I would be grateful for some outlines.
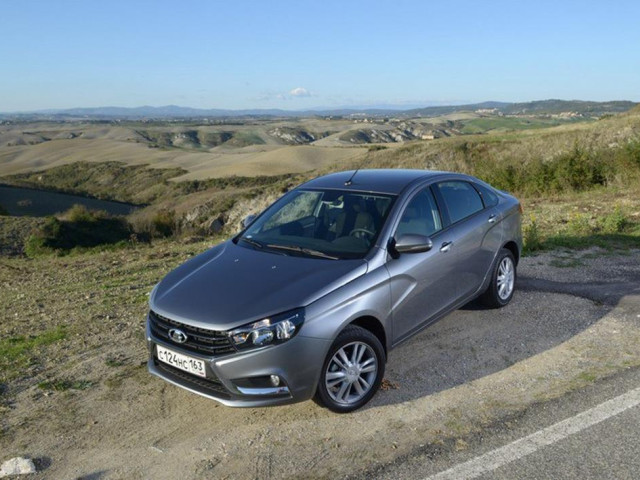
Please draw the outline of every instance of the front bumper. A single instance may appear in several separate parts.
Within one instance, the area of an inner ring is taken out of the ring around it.
[[[150,373],[184,389],[232,407],[258,407],[291,403],[307,400],[314,395],[324,360],[330,345],[329,340],[306,337],[299,335],[285,343],[245,352],[232,353],[217,357],[208,357],[184,350],[177,345],[154,337],[150,329],[147,318],[146,337],[149,354],[148,369]],[[174,368],[159,361],[156,356],[156,344],[162,346],[205,362],[206,379]],[[249,389],[235,384],[233,380],[264,376],[277,375],[284,381],[280,386],[266,389]]]

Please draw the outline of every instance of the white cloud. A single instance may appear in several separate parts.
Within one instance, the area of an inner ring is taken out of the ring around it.
[[[288,93],[292,96],[297,97],[310,97],[311,93],[305,88],[301,87],[297,87],[293,89]]]

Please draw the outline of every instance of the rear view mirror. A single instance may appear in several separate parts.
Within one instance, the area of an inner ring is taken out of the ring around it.
[[[403,234],[395,241],[394,250],[398,253],[416,253],[425,252],[431,250],[433,246],[432,240],[427,236],[416,234]]]
[[[243,228],[247,228],[256,218],[257,216],[253,214],[251,214],[244,218],[244,219],[242,222],[242,226]]]

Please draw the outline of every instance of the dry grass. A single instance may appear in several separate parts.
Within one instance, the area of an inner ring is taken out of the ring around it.
[[[370,153],[362,164],[362,168],[415,168],[440,170],[463,171],[469,168],[469,157],[473,160],[480,158],[502,164],[508,163],[515,166],[537,160],[547,161],[573,151],[577,145],[587,151],[618,148],[631,140],[640,138],[640,109],[636,108],[630,112],[607,118],[597,122],[573,124],[545,129],[529,130],[507,133],[462,136],[423,142],[416,142],[391,150]]]

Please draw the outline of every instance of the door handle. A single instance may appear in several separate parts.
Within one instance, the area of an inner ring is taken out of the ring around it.
[[[442,244],[440,250],[442,252],[448,252],[453,244],[453,242],[445,242],[443,243]]]
[[[491,214],[488,219],[488,222],[491,223],[495,223],[496,219],[497,218],[495,214]]]

